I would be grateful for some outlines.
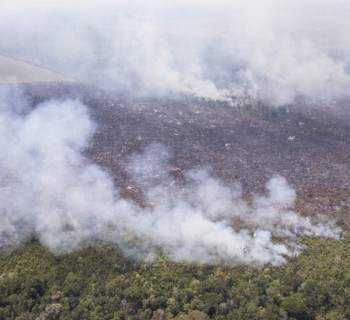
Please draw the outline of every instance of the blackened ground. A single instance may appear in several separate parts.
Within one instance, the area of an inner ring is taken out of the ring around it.
[[[198,167],[210,167],[213,175],[222,179],[228,184],[240,181],[247,192],[247,198],[254,192],[262,192],[266,182],[273,174],[283,175],[298,192],[297,208],[300,212],[310,214],[324,213],[337,218],[349,226],[350,221],[350,102],[345,101],[320,106],[308,104],[302,101],[293,106],[278,108],[262,106],[238,109],[215,103],[182,99],[138,99],[103,91],[97,88],[74,84],[41,85],[37,84],[24,87],[34,104],[49,98],[63,99],[68,97],[82,100],[90,109],[92,117],[98,123],[98,129],[91,144],[85,152],[91,160],[105,168],[113,178],[116,185],[127,196],[138,197],[134,190],[125,170],[126,163],[133,153],[142,151],[150,143],[159,142],[169,147],[174,152],[168,170],[178,184],[183,182],[183,171]]]

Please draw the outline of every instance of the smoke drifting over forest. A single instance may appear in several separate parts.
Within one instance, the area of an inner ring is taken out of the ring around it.
[[[225,101],[234,106],[261,100],[275,105],[288,104],[300,96],[316,101],[345,97],[350,80],[348,55],[350,44],[340,31],[350,26],[345,13],[349,6],[345,1],[259,1],[234,1],[229,5],[224,1],[103,1],[93,2],[64,1],[57,4],[42,1],[27,2],[21,1],[4,2],[0,7],[1,53],[63,73],[79,81],[139,96],[161,96],[188,95],[211,100]],[[127,170],[129,176],[141,190],[144,198],[143,204],[124,198],[103,169],[87,160],[82,154],[94,134],[96,126],[89,117],[88,109],[81,102],[73,100],[60,101],[48,100],[32,108],[20,91],[4,85],[0,93],[0,245],[13,244],[33,235],[52,250],[68,251],[95,240],[107,240],[118,244],[131,255],[150,257],[159,248],[163,248],[168,256],[175,261],[224,262],[283,264],[285,256],[297,254],[301,248],[297,241],[300,235],[319,235],[327,237],[338,237],[332,222],[310,220],[293,211],[296,193],[283,177],[276,175],[266,182],[267,196],[257,195],[250,201],[244,199],[242,187],[238,184],[230,186],[210,175],[210,170],[195,168],[185,173],[186,187],[174,183],[168,169],[172,151],[161,144],[151,144],[140,154],[135,153],[129,160]],[[329,38],[323,40],[327,30]]]
[[[349,55],[350,43],[345,30],[349,29],[348,13],[350,9],[349,2],[340,0],[332,1],[315,0],[309,1],[273,0],[263,1],[181,1],[62,1],[58,4],[38,0],[29,2],[19,0],[2,2],[0,16],[1,40],[0,51],[27,61],[60,71],[78,80],[130,92],[134,95],[149,95],[188,94],[207,99],[222,100],[234,104],[242,104],[258,99],[277,105],[289,103],[299,96],[317,100],[328,100],[348,95],[346,88],[349,84]]]
[[[185,187],[174,184],[168,170],[171,152],[162,144],[152,144],[141,154],[135,154],[129,160],[127,170],[132,180],[141,188],[144,195],[144,205],[123,198],[115,188],[112,181],[103,170],[83,157],[81,151],[86,148],[95,130],[95,126],[90,119],[86,107],[77,101],[46,101],[31,111],[27,108],[24,97],[16,99],[13,90],[2,89],[1,96],[0,132],[2,152],[0,158],[1,177],[0,208],[2,219],[0,232],[2,245],[10,244],[34,236],[53,250],[68,251],[95,240],[105,240],[115,242],[132,255],[148,257],[160,246],[175,261],[203,261],[213,263],[220,261],[250,263],[268,263],[279,264],[284,262],[284,255],[298,254],[299,248],[296,241],[299,235],[319,235],[333,237],[337,235],[331,224],[314,224],[292,211],[296,194],[283,177],[274,176],[266,184],[268,196],[256,196],[254,200],[247,202],[242,197],[242,191],[239,185],[227,186],[203,169],[192,170],[186,173],[187,183]],[[272,240],[274,236],[283,237],[285,242],[281,243]]]

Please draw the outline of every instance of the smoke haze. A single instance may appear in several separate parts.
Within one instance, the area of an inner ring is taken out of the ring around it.
[[[349,30],[349,3],[345,1],[254,0],[242,1],[140,1],[61,1],[56,4],[46,1],[4,0],[0,5],[1,54],[62,73],[78,81],[137,96],[190,96],[227,102],[232,105],[253,104],[261,100],[268,104],[279,105],[292,103],[298,96],[320,102],[347,97],[350,80],[349,40],[343,30]],[[0,86],[0,246],[12,244],[34,236],[55,252],[69,251],[96,240],[112,241],[120,246],[130,255],[150,259],[159,247],[174,261],[254,263],[279,265],[285,262],[285,257],[299,253],[298,237],[304,235],[319,235],[327,237],[338,237],[333,222],[311,221],[293,210],[296,194],[283,176],[272,176],[266,183],[267,195],[256,195],[251,201],[245,200],[240,183],[229,186],[211,175],[209,169],[195,168],[185,173],[185,185],[175,184],[169,168],[172,155],[171,150],[160,144],[151,144],[140,154],[134,154],[128,161],[126,169],[131,180],[142,193],[143,203],[124,198],[103,169],[87,160],[81,153],[88,146],[97,127],[90,119],[87,107],[77,100],[60,101],[50,100],[31,108],[23,94],[12,86]]]
[[[209,99],[225,101],[233,105],[249,103],[260,100],[276,105],[292,103],[297,96],[320,102],[348,96],[347,88],[349,84],[349,57],[350,42],[345,31],[349,29],[348,13],[350,9],[349,2],[340,0],[332,1],[314,0],[306,2],[297,0],[239,1],[170,1],[62,1],[56,5],[48,1],[5,1],[0,4],[0,23],[1,37],[0,52],[62,72],[80,81],[93,83],[110,89],[128,91],[135,95],[153,95],[184,94]]]
[[[168,257],[176,261],[217,263],[224,262],[264,264],[270,262],[275,265],[285,262],[285,256],[297,254],[301,248],[296,241],[300,235],[319,235],[336,238],[337,234],[331,223],[323,224],[312,222],[293,211],[296,193],[282,176],[273,176],[266,184],[267,196],[257,196],[251,201],[244,200],[242,188],[239,184],[228,186],[210,175],[209,170],[195,169],[187,172],[185,186],[174,183],[169,169],[172,151],[160,144],[151,144],[140,154],[134,154],[128,161],[127,170],[131,179],[142,191],[144,199],[142,204],[123,198],[106,172],[83,157],[81,152],[87,147],[96,128],[90,118],[86,107],[78,101],[47,101],[38,105],[33,109],[29,108],[24,96],[3,85],[1,94],[0,123],[0,143],[2,150],[0,157],[0,211],[1,215],[0,236],[1,245],[14,244],[33,235],[53,251],[65,252],[98,240],[112,241],[120,246],[129,254],[136,257],[151,258],[158,248],[162,248]],[[277,242],[276,237],[283,239]]]

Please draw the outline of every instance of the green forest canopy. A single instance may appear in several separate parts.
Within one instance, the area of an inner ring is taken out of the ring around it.
[[[290,258],[286,265],[279,267],[266,266],[262,267],[240,266],[217,266],[174,263],[160,256],[154,263],[130,261],[113,245],[101,243],[67,254],[56,256],[47,250],[35,240],[22,244],[14,248],[2,248],[0,254],[0,319],[170,319],[330,319],[348,319],[350,315],[350,256],[349,235],[341,240],[314,238],[302,238],[306,248],[299,257]]]

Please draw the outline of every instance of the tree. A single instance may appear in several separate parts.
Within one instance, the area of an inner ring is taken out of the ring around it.
[[[308,312],[308,310],[306,306],[300,296],[296,295],[291,295],[287,297],[282,301],[282,307],[288,314],[290,316],[296,319],[305,320],[309,319]]]

